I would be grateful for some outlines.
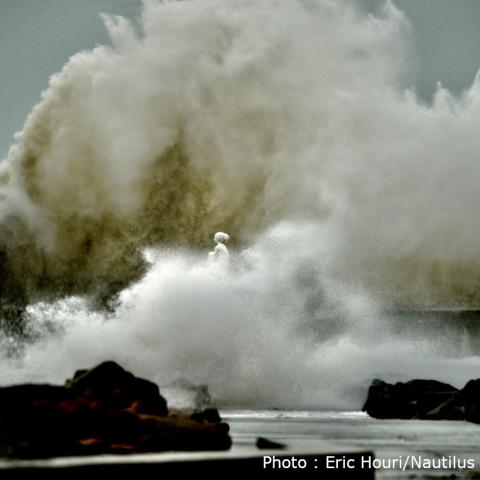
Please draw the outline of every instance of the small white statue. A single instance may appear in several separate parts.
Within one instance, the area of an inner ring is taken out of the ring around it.
[[[208,258],[211,263],[217,263],[228,264],[229,260],[229,253],[227,248],[225,244],[230,238],[229,234],[222,232],[217,232],[214,236],[214,240],[216,245],[213,251],[209,252]]]

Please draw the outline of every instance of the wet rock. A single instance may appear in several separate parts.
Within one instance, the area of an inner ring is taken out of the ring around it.
[[[191,418],[198,421],[203,422],[207,422],[216,423],[221,421],[221,418],[218,409],[212,407],[206,409],[202,411],[196,411],[191,414],[190,417]]]
[[[458,394],[454,394],[453,396],[449,398],[445,401],[422,417],[423,419],[434,420],[465,420],[465,408],[459,401]]]
[[[136,377],[115,363],[116,362],[105,362],[90,370],[84,371],[77,371],[73,379],[67,381],[65,386],[75,392],[74,397],[90,398],[96,402],[96,408],[105,407],[109,409],[124,409],[134,404],[137,412],[147,413],[161,416],[165,416],[168,412],[165,399],[160,395],[158,386],[150,381]]]
[[[370,416],[383,419],[392,418],[442,420],[464,420],[480,424],[480,379],[470,380],[460,391],[448,384],[432,380],[414,380],[404,383],[389,384],[381,380],[375,379],[370,386],[366,403],[363,408]]]
[[[285,449],[287,445],[277,442],[273,441],[263,437],[258,437],[256,443],[256,447],[259,449]]]
[[[459,397],[458,402],[464,407],[465,415],[465,420],[475,423],[480,423],[480,379],[476,379],[474,380],[470,380],[459,393],[458,396]]]
[[[228,449],[231,444],[227,424],[222,423],[217,410],[211,409],[195,414],[168,411],[165,399],[161,396],[157,385],[147,380],[136,377],[113,362],[105,362],[90,370],[79,370],[64,386],[42,385],[22,385],[0,388],[0,456],[35,458],[68,455],[84,455],[106,453],[146,452],[172,450],[209,450]]]
[[[448,384],[432,380],[412,380],[405,383],[399,382],[395,384],[389,384],[376,378],[369,387],[367,400],[362,410],[367,412],[371,416],[377,418],[398,418],[402,419],[427,418],[435,412],[437,414],[441,411],[448,413],[448,401],[454,397],[458,392],[456,388]],[[455,409],[455,415],[458,413]],[[444,405],[443,409],[439,408]]]

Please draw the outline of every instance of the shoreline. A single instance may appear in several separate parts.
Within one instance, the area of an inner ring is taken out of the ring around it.
[[[306,458],[310,456],[333,455],[338,459],[348,453],[372,452],[375,458],[385,466],[394,460],[408,463],[404,471],[398,468],[381,468],[375,471],[375,478],[409,478],[413,475],[417,478],[447,478],[454,474],[458,478],[471,478],[472,469],[459,468],[459,461],[467,460],[474,461],[476,475],[480,468],[480,455],[478,448],[480,441],[480,429],[478,425],[457,421],[408,420],[379,420],[368,417],[365,413],[358,411],[341,412],[335,411],[235,410],[220,410],[223,420],[229,423],[233,442],[231,450],[223,452],[165,453],[114,456],[110,455],[29,461],[16,461],[0,462],[2,478],[25,478],[17,476],[22,469],[29,468],[34,479],[43,478],[37,474],[67,465],[83,474],[88,467],[90,478],[97,471],[114,473],[131,465],[135,472],[140,472],[139,465],[153,473],[158,472],[167,465],[177,471],[188,466],[199,468],[198,462],[207,461],[219,471],[242,468],[247,472],[262,468],[258,460],[267,455],[279,458],[293,455],[299,458]],[[259,450],[254,446],[258,435],[287,445],[287,450]],[[445,468],[419,468],[412,458],[427,462],[444,458],[451,461]],[[352,470],[339,468],[333,471],[345,474]],[[257,459],[250,464],[252,457]]]

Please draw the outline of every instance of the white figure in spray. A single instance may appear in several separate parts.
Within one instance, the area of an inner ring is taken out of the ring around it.
[[[229,261],[229,253],[227,248],[225,244],[230,238],[229,234],[222,232],[217,232],[214,236],[214,240],[216,245],[213,251],[209,252],[208,257],[209,262],[221,265],[228,265]]]

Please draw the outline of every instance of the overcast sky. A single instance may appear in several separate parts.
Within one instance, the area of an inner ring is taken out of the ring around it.
[[[50,74],[59,70],[71,54],[83,49],[87,49],[106,42],[105,32],[98,13],[103,12],[136,17],[140,11],[141,0],[0,0],[0,158],[5,157],[13,140],[13,134],[21,128],[26,116],[39,98],[40,93],[47,85]],[[437,81],[456,93],[460,92],[470,84],[480,65],[480,0],[394,0],[395,4],[406,12],[415,30],[415,46],[417,53],[417,67],[414,80],[415,87],[425,100],[429,99]],[[383,0],[361,0],[373,8]]]

